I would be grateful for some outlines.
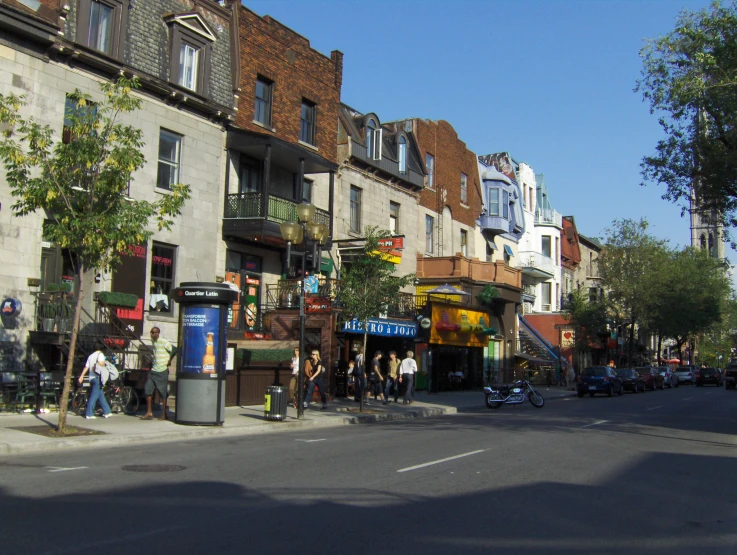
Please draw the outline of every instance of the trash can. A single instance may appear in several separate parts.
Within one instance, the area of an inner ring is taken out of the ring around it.
[[[265,418],[269,420],[284,420],[287,415],[288,389],[287,387],[279,386],[268,386],[265,391],[264,414]]]

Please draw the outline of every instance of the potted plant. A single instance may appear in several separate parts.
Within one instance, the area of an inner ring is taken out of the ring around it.
[[[58,324],[56,329],[60,333],[67,333],[71,331],[71,327],[73,312],[73,307],[68,301],[65,294],[56,307]]]
[[[50,300],[40,305],[39,310],[39,315],[41,319],[41,330],[47,332],[53,332],[57,314],[57,305],[55,304],[52,296]]]

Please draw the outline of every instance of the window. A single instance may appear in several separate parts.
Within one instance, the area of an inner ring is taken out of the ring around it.
[[[69,144],[74,138],[72,132],[73,123],[72,118],[76,119],[76,125],[82,124],[83,125],[92,124],[92,119],[96,114],[97,107],[95,103],[87,102],[85,106],[78,106],[76,101],[70,95],[66,95],[65,102],[64,121],[62,135],[62,143]]]
[[[468,201],[467,196],[468,178],[466,174],[462,173],[461,172],[460,195],[460,202],[463,204],[467,204]]]
[[[258,77],[256,82],[254,120],[267,127],[271,127],[271,103],[273,83],[261,77]]]
[[[598,291],[596,287],[589,287],[589,291],[588,296],[589,302],[596,302],[598,298]]]
[[[399,138],[398,151],[398,158],[399,172],[403,174],[407,173],[407,141],[405,137],[401,134]]]
[[[500,192],[499,188],[490,188],[489,191],[489,214],[492,216],[499,216],[500,212],[499,200]]]
[[[351,186],[350,191],[350,230],[355,233],[360,233],[360,228],[361,224],[360,219],[361,213],[361,190],[355,186]]]
[[[317,105],[303,98],[301,108],[300,135],[300,141],[315,146],[315,126],[316,106]]]
[[[261,162],[257,160],[241,154],[240,161],[240,174],[239,193],[254,193],[261,190]]]
[[[158,312],[172,312],[171,303],[167,300],[174,283],[174,275],[176,247],[154,242],[152,249],[152,257],[150,283],[152,295],[162,295],[161,299],[163,303],[155,302]],[[157,298],[153,298],[149,302],[153,301]]]
[[[558,263],[560,262],[560,249],[560,239],[557,235],[555,238],[555,262]]]
[[[129,0],[80,0],[77,21],[77,42],[114,58],[121,58],[123,51],[122,45],[126,27],[129,4]]]
[[[377,123],[373,119],[369,119],[366,125],[365,133],[366,135],[366,141],[367,155],[370,159],[377,160],[381,160],[382,156],[382,138],[383,134],[381,128],[377,128]]]
[[[428,153],[426,155],[427,184],[427,187],[431,189],[434,188],[434,156]]]
[[[509,220],[509,192],[503,189],[502,194],[502,218]]]
[[[460,229],[460,240],[461,254],[465,257],[467,257],[467,246],[468,236],[467,231],[462,229],[461,231]]]
[[[171,15],[165,19],[171,28],[170,59],[170,81],[206,97],[209,92],[210,70],[211,65],[210,61],[212,44],[215,40],[215,36],[198,14]]]
[[[551,282],[541,283],[541,288],[542,296],[541,294],[542,310],[545,311],[551,311]]]
[[[179,183],[179,178],[180,160],[182,136],[164,129],[160,129],[157,187],[164,189],[171,189],[171,186]]]
[[[425,242],[426,240],[425,251],[428,253],[434,253],[433,233],[434,235],[434,219],[432,216],[426,215],[425,222]]]
[[[399,215],[400,205],[394,202],[390,202],[390,214],[389,231],[394,235],[399,233]]]
[[[551,257],[551,237],[549,236],[542,236],[542,249],[541,251],[544,256]]]
[[[313,181],[305,179],[302,184],[301,193],[301,197],[299,200],[302,202],[312,203],[312,197]]]

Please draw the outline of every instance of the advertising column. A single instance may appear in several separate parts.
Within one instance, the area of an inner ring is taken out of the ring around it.
[[[204,425],[218,425],[224,423],[225,383],[228,309],[239,293],[226,284],[187,282],[172,291],[172,299],[180,304],[179,351],[177,369],[177,397],[175,422],[179,424]]]

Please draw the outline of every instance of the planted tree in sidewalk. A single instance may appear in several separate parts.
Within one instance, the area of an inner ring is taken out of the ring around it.
[[[574,334],[574,348],[576,355],[576,368],[581,371],[582,362],[588,359],[587,354],[591,352],[592,345],[598,345],[602,340],[606,343],[607,325],[609,317],[607,305],[605,299],[588,299],[580,290],[574,290],[565,306],[564,312],[573,328]]]
[[[50,127],[22,114],[26,101],[25,96],[0,95],[0,121],[5,128],[0,144],[0,155],[15,204],[11,207],[15,216],[25,216],[41,211],[45,214],[44,237],[70,252],[76,279],[75,303],[69,352],[59,410],[58,434],[66,434],[66,415],[83,298],[85,294],[84,274],[109,269],[120,261],[120,254],[132,246],[146,242],[152,235],[151,223],[160,230],[169,229],[190,195],[189,185],[173,185],[170,193],[153,202],[133,200],[127,196],[132,175],[144,165],[142,131],[121,121],[125,114],[139,110],[142,101],[132,91],[139,87],[139,81],[121,76],[114,82],[101,82],[102,100],[77,90],[68,96],[63,138]]]
[[[391,233],[368,225],[365,230],[365,240],[361,254],[350,260],[342,269],[340,287],[340,299],[346,320],[356,319],[363,331],[363,344],[364,362],[369,354],[366,352],[369,318],[378,317],[396,298],[401,288],[413,282],[414,274],[403,276],[393,276],[396,267],[381,251],[379,245],[380,240],[390,238]],[[363,411],[363,393],[360,400],[360,410]]]

